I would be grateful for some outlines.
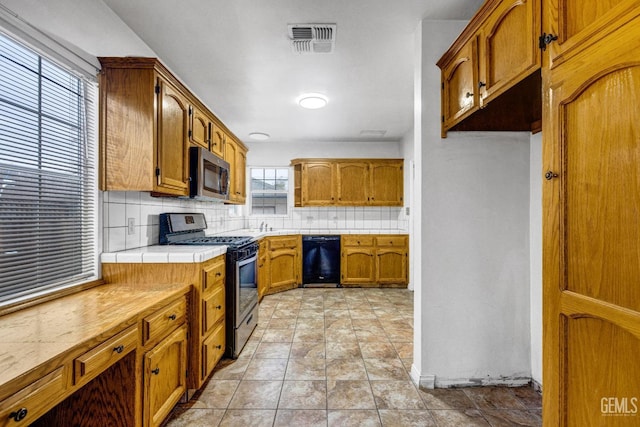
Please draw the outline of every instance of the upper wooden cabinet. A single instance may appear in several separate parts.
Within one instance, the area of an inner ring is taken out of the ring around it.
[[[294,184],[295,206],[403,206],[403,159],[295,159],[291,161],[294,168]]]
[[[448,129],[475,111],[479,108],[478,93],[476,89],[478,85],[478,62],[476,37],[467,41],[460,49],[451,60],[446,63],[442,68],[442,113],[443,129]]]
[[[503,130],[516,131],[538,129],[541,116],[541,51],[538,45],[541,32],[541,9],[540,0],[487,0],[458,38],[438,62],[442,76],[442,136],[446,137],[447,130]]]
[[[541,53],[538,43],[541,23],[540,0],[502,0],[487,18],[479,30],[479,44],[478,48],[479,66],[479,81],[477,86],[480,92],[480,107],[487,104],[533,72],[541,68]]]
[[[189,128],[189,139],[192,144],[200,146],[204,148],[209,149],[211,134],[211,121],[207,115],[195,106],[189,106],[190,127]]]
[[[230,142],[241,148],[233,152],[234,162],[230,162],[232,180],[236,188],[231,195],[231,203],[244,203],[245,165],[247,148],[176,78],[156,58],[123,58],[101,57],[102,67],[100,78],[100,189],[107,191],[148,191],[162,195],[188,196],[188,147],[201,146],[221,157],[226,156],[225,145]]]
[[[230,178],[229,203],[236,204],[244,204],[246,201],[246,158],[247,148],[239,140],[227,136],[225,140],[224,159],[230,164]]]

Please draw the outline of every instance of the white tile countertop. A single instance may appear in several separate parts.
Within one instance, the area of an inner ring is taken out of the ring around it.
[[[190,245],[186,246],[178,245],[154,245],[117,252],[101,253],[101,263],[200,263],[226,253],[228,247],[223,245],[203,246]],[[251,229],[241,229],[215,234],[221,236],[250,236],[256,240],[266,236],[285,235],[334,235],[357,234],[407,234],[407,230],[391,229],[380,230],[352,229],[289,229],[262,231]]]

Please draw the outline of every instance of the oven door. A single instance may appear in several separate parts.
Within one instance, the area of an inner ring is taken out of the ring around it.
[[[256,305],[258,301],[257,288],[257,254],[254,254],[246,259],[236,261],[236,281],[235,285],[236,297],[236,307],[235,328],[240,327],[246,317]]]

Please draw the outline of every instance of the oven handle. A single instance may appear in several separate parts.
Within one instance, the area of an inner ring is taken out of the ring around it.
[[[254,253],[251,257],[244,259],[236,261],[237,264],[236,265],[237,270],[239,270],[240,267],[255,261],[257,261],[257,253]]]

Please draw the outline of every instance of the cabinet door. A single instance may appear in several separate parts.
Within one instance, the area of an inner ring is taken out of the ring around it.
[[[225,322],[221,321],[209,336],[203,341],[202,348],[202,379],[206,379],[211,373],[225,352]]]
[[[269,251],[268,258],[269,267],[268,271],[269,293],[295,288],[299,281],[299,258],[297,250],[285,248]]]
[[[160,92],[158,96],[158,122],[157,167],[156,171],[157,179],[157,191],[170,194],[187,195],[188,191],[187,181],[188,177],[188,141],[187,137],[188,121],[188,107],[185,97],[171,85],[163,79],[159,79]]]
[[[375,283],[375,255],[374,257],[375,249],[370,247],[344,247],[342,251],[341,264],[341,284],[371,284]]]
[[[547,54],[543,53],[543,59],[552,68],[580,53],[596,39],[612,33],[638,16],[638,0],[543,0],[543,19],[542,32],[550,34],[558,38],[545,47]]]
[[[184,325],[172,333],[144,356],[144,423],[145,427],[160,425],[186,391],[186,350],[187,342],[186,335],[187,327]]]
[[[407,253],[404,249],[396,248],[378,248],[376,251],[376,281],[380,284],[407,284]]]
[[[192,144],[198,145],[208,150],[209,148],[209,142],[210,122],[207,116],[195,107],[193,106],[189,106],[190,118],[189,139]]]
[[[543,148],[543,232],[543,383],[543,418],[548,426],[638,426],[637,401],[640,384],[640,289],[640,230],[638,226],[640,163],[640,109],[635,107],[640,89],[640,5],[636,0],[633,20],[627,21],[628,14],[622,14],[613,31],[598,32],[610,11],[617,11],[629,2],[557,1],[566,13],[559,15],[554,8],[543,12],[551,19],[559,19],[567,45],[574,36],[582,40],[585,34],[597,34],[547,72],[544,89]]]
[[[333,164],[331,162],[303,163],[302,176],[302,206],[324,206],[334,204],[335,173]]]
[[[540,20],[541,11],[540,0],[503,0],[491,14],[480,30],[479,55],[480,66],[479,73],[480,106],[483,106],[539,68],[541,63],[541,52],[538,46],[538,40],[541,25]]]
[[[403,168],[401,160],[400,162],[372,162],[370,165],[370,194],[369,201],[371,205],[382,206],[402,206],[403,202]]]
[[[368,163],[360,162],[338,162],[336,165],[337,189],[337,199],[336,204],[340,205],[363,206],[369,204],[368,197],[369,190],[368,179]]]
[[[258,292],[258,298],[260,302],[264,295],[268,294],[269,286],[269,273],[268,275],[269,266],[267,254],[267,242],[265,238],[260,242],[259,247],[257,264],[258,272],[257,282]]]
[[[477,46],[476,37],[472,37],[461,49],[450,62],[443,67],[442,72],[442,118],[443,136],[445,136],[446,131],[479,108],[479,99],[477,87],[478,81]]]
[[[246,151],[242,147],[238,146],[237,151],[235,169],[235,180],[234,178],[236,200],[238,203],[243,204],[246,202]]]
[[[219,128],[217,124],[213,123],[212,122],[211,144],[210,151],[220,157],[226,159],[225,152],[224,147],[225,149],[225,144],[226,136],[224,132]]]

